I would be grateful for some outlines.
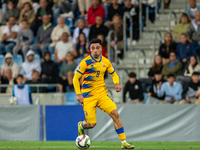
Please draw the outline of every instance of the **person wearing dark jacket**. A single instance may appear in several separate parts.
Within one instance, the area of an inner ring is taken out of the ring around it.
[[[159,100],[164,100],[165,96],[164,94],[162,97],[158,97],[157,92],[160,81],[162,83],[166,81],[162,78],[162,76],[161,72],[162,71],[158,70],[154,72],[154,78],[151,85],[150,91],[147,93],[148,97],[146,104],[157,104],[161,101]]]
[[[129,92],[129,96],[131,100],[130,102],[132,103],[132,102],[136,104],[140,103],[143,99],[143,92],[142,85],[140,81],[136,79],[136,74],[132,72],[129,75],[129,81],[126,83],[123,94],[123,101],[125,104],[126,100],[126,93]]]
[[[200,104],[200,85],[199,76],[199,72],[194,72],[192,75],[192,81],[189,82],[185,87],[183,91],[183,94],[186,94],[182,96],[185,97],[186,102],[189,103],[193,103]]]
[[[120,4],[118,4],[118,0],[112,0],[112,5],[109,6],[108,11],[109,9],[108,14],[108,21],[112,21],[113,17],[113,16],[117,14],[121,16],[122,19],[123,17],[123,11],[124,13],[123,6]]]
[[[153,78],[154,77],[154,73],[157,71],[160,71],[161,73],[163,66],[162,61],[162,57],[160,55],[156,55],[154,59],[154,61],[153,65],[150,69],[148,73],[149,78]]]
[[[165,42],[160,46],[159,51],[159,55],[161,55],[163,64],[165,64],[169,62],[169,53],[173,51],[176,51],[176,43],[173,42],[173,39],[171,33],[166,33],[164,39]]]
[[[44,15],[47,15],[51,21],[52,23],[52,18],[53,14],[52,10],[48,5],[48,1],[46,0],[40,0],[40,7],[37,11],[35,18],[35,23],[32,27],[31,25],[31,28],[35,36],[37,35],[37,32],[39,28],[42,24],[42,19]]]
[[[39,78],[39,72],[35,70],[34,72],[33,70],[32,76],[32,80],[29,80],[24,83],[28,84],[41,84],[41,80]],[[44,88],[42,87],[36,88],[38,87],[30,87],[32,93],[43,93],[44,92]]]
[[[50,52],[46,52],[44,57],[44,61],[41,65],[42,70],[41,75],[42,83],[57,83],[58,79],[58,67],[56,63],[51,60],[51,57]]]
[[[103,20],[102,15],[101,17],[100,15],[96,17],[96,24],[91,26],[89,34],[89,40],[90,40],[97,37],[98,34],[103,34],[105,38],[107,36],[109,29],[103,24]]]

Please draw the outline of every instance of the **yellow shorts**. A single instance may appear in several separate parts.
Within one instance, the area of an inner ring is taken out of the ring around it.
[[[106,114],[110,114],[111,111],[117,109],[116,104],[111,100],[109,96],[104,96],[100,97],[92,96],[94,97],[84,98],[83,108],[85,116],[86,119],[88,123],[95,123],[97,122],[96,115],[96,110],[97,108],[95,107],[99,107],[102,111],[108,113]]]

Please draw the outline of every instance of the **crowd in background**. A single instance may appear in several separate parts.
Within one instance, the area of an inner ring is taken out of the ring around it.
[[[60,83],[59,92],[73,91],[72,79],[77,66],[81,60],[89,55],[89,41],[93,38],[98,38],[102,40],[102,55],[107,58],[107,45],[106,38],[110,30],[114,30],[117,35],[117,50],[115,47],[114,35],[111,36],[112,41],[110,45],[111,49],[111,61],[114,61],[114,52],[119,53],[119,57],[123,59],[123,48],[124,44],[123,35],[123,25],[129,26],[129,19],[124,25],[122,19],[125,12],[129,12],[133,20],[132,26],[133,30],[133,38],[132,45],[136,44],[139,38],[139,11],[138,0],[84,0],[0,0],[1,9],[0,14],[0,55],[5,55],[5,62],[1,67],[1,84],[7,84],[14,85],[19,74],[22,75],[23,83],[31,84],[46,83]],[[196,0],[189,0],[190,7],[182,15],[179,22],[175,27],[172,33],[165,33],[164,43],[159,47],[159,55],[155,56],[155,60],[153,65],[148,74],[153,80],[151,92],[148,92],[148,97],[156,94],[154,102],[158,102],[157,99],[163,99],[174,102],[176,96],[170,95],[164,96],[166,86],[163,82],[169,79],[178,79],[181,83],[190,82],[193,75],[196,75],[200,68],[198,63],[200,52],[200,6],[196,6]],[[130,94],[131,99],[135,102],[138,103],[144,99],[141,88],[140,82],[135,79],[136,75],[131,72],[130,79],[125,87],[124,98],[124,103],[126,98],[125,96],[127,91],[135,91],[139,90],[139,92],[129,92],[132,93],[140,93],[138,97]],[[15,55],[21,55],[23,59],[22,65],[20,66],[12,60]],[[155,0],[149,0],[149,8],[155,10]],[[149,18],[152,23],[155,21],[155,12],[149,14]],[[142,15],[145,21],[145,14],[146,0],[142,4],[143,10]],[[7,88],[2,88],[0,92],[6,92],[11,93],[13,89]],[[170,0],[165,0],[165,8],[169,8]],[[47,88],[39,88],[39,92],[47,92]],[[161,75],[160,81],[155,80],[157,75]],[[36,88],[31,87],[31,92],[37,92]],[[70,26],[67,21],[73,22],[75,26]],[[185,99],[182,95],[178,100]],[[179,103],[190,102],[188,101],[182,101]],[[152,87],[160,87],[158,90]],[[40,56],[38,61],[36,56]],[[183,88],[181,85],[176,87]],[[133,77],[135,80],[131,80]]]

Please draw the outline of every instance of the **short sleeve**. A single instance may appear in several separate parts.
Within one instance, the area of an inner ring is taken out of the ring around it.
[[[3,31],[3,33],[7,33],[8,31],[8,27],[6,26]]]
[[[107,70],[109,74],[113,74],[115,71],[115,70],[112,65],[110,61],[108,61],[108,66]]]
[[[76,71],[81,74],[85,74],[84,73],[87,67],[86,62],[83,60],[82,60],[78,67]]]

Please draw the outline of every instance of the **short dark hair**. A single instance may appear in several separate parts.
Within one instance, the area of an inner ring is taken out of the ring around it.
[[[195,75],[200,75],[199,72],[195,71],[196,72],[193,72],[192,76]]]
[[[134,72],[130,72],[132,73],[129,73],[129,78],[136,78],[136,74]]]
[[[169,51],[169,56],[172,52],[173,53],[177,56],[176,52],[174,50],[170,52]]]
[[[23,80],[23,76],[24,75],[20,74],[16,77],[18,78],[22,78]]]
[[[90,41],[90,45],[96,43],[94,44],[99,43],[101,45],[102,45],[102,41],[100,39],[96,38],[95,38]]]
[[[38,73],[39,76],[39,72],[35,70],[32,72],[32,76],[34,73]]]
[[[170,73],[170,74],[167,75],[167,78],[174,77],[175,79],[175,75]]]
[[[155,70],[154,75],[162,74],[161,71],[162,70]]]

